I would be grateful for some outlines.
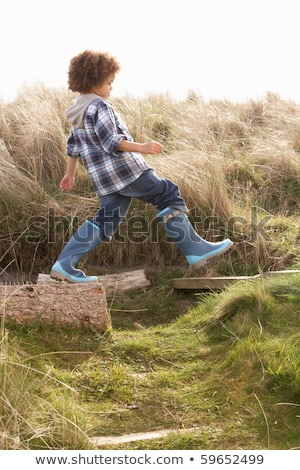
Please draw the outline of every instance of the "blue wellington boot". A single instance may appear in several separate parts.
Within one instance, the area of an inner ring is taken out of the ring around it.
[[[184,254],[188,262],[193,268],[197,269],[204,265],[207,261],[213,257],[223,253],[233,245],[233,243],[229,238],[219,242],[209,242],[201,238],[194,230],[186,214],[175,208],[169,207],[156,214],[162,224],[168,235],[177,245]]]
[[[50,277],[59,281],[65,281],[71,283],[77,283],[98,282],[97,276],[86,276],[83,271],[75,267],[82,257],[98,245],[102,240],[102,236],[100,228],[92,222],[86,220],[65,246],[57,260],[53,266],[50,273]]]

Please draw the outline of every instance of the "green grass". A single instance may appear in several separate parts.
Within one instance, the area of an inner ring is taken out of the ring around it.
[[[47,328],[40,325],[22,326],[13,323],[7,326],[8,335],[18,341],[23,353],[23,362],[33,369],[29,372],[36,377],[38,393],[30,386],[35,396],[43,397],[63,418],[58,427],[59,438],[43,440],[53,448],[60,448],[62,441],[66,449],[80,443],[79,436],[107,436],[166,429],[175,430],[169,437],[120,445],[116,448],[131,449],[280,449],[299,448],[300,358],[299,312],[298,303],[300,288],[299,274],[266,280],[257,280],[233,286],[220,293],[185,298],[186,310],[180,316],[177,310],[178,294],[173,292],[168,279],[162,279],[145,293],[134,292],[136,308],[142,308],[146,297],[158,296],[158,285],[161,286],[161,299],[167,297],[169,309],[175,317],[159,320],[158,310],[153,314],[144,311],[146,329],[135,329],[130,323],[131,314],[123,313],[123,328],[120,318],[115,318],[112,309],[112,319],[118,326],[105,335],[93,331]],[[47,374],[46,382],[38,380],[35,369]],[[164,311],[167,305],[163,301],[159,311]],[[45,445],[41,439],[31,445]],[[69,421],[68,415],[72,411],[73,419]],[[81,439],[86,449],[87,440]],[[176,434],[176,430],[188,430]]]

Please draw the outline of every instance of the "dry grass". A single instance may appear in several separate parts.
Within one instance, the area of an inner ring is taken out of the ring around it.
[[[282,100],[276,95],[269,94],[262,100],[236,104],[226,101],[206,101],[192,92],[185,101],[177,102],[168,95],[152,95],[142,100],[128,95],[114,100],[116,108],[124,116],[135,141],[155,139],[164,143],[164,153],[158,157],[147,156],[157,173],[178,183],[190,209],[191,220],[204,237],[214,239],[231,236],[237,244],[230,253],[218,259],[214,268],[224,273],[251,273],[261,269],[273,269],[290,265],[294,256],[298,232],[293,231],[289,247],[278,239],[279,231],[273,231],[272,225],[263,224],[262,233],[258,233],[257,226],[266,216],[276,217],[280,215],[288,217],[292,226],[299,212],[300,174],[300,105]],[[80,166],[75,190],[72,195],[60,195],[58,185],[66,166],[66,140],[69,130],[63,111],[71,104],[74,96],[65,90],[50,89],[41,84],[35,88],[25,87],[15,101],[0,107],[0,161],[1,183],[0,236],[2,241],[0,251],[1,266],[9,264],[16,255],[12,251],[2,259],[14,238],[21,235],[18,266],[31,271],[48,270],[61,249],[62,244],[78,223],[95,214],[98,204],[84,169]],[[154,263],[161,266],[173,264],[185,265],[184,257],[165,240],[165,234],[155,226],[155,210],[135,202],[132,206],[126,223],[122,226],[113,243],[102,245],[86,259],[86,263],[108,267]],[[137,215],[143,217],[148,231],[146,241],[140,244],[126,238],[131,229],[128,219]],[[32,222],[32,217],[40,217],[40,231],[56,232],[56,242],[47,247]],[[55,213],[56,219],[49,222],[49,213]],[[152,239],[150,229],[159,235]]]
[[[52,90],[41,85],[36,89],[34,88],[24,87],[23,91],[15,101],[7,105],[4,115],[6,121],[4,137],[5,141],[8,142],[12,157],[20,169],[29,177],[43,186],[50,184],[57,185],[64,173],[66,138],[67,125],[64,117],[63,110],[69,101],[70,97],[65,93]]]

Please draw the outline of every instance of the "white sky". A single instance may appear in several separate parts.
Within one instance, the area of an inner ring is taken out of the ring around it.
[[[1,49],[0,98],[5,101],[13,99],[24,84],[31,85],[38,81],[50,86],[67,87],[67,71],[70,59],[87,48],[107,51],[117,56],[123,68],[115,80],[113,94],[118,97],[127,92],[137,96],[142,96],[149,93],[169,93],[177,99],[185,98],[187,90],[193,90],[202,95],[204,99],[229,99],[235,101],[243,101],[261,96],[267,91],[277,93],[284,99],[300,101],[300,68],[299,64],[300,24],[298,9],[299,0],[79,0],[7,0],[1,7],[0,45]]]

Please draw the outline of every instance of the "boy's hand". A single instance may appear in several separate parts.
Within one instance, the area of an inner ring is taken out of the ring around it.
[[[141,153],[148,154],[159,154],[162,150],[163,148],[161,144],[155,141],[150,141],[150,142],[143,144],[142,145],[143,149]]]
[[[76,169],[79,159],[80,158],[73,158],[69,157],[65,174],[61,181],[60,185],[60,189],[63,191],[70,191],[73,189],[75,182],[75,175]]]
[[[65,175],[62,179],[60,185],[60,189],[63,191],[70,191],[73,189],[75,182],[75,177],[67,174],[65,174]]]

